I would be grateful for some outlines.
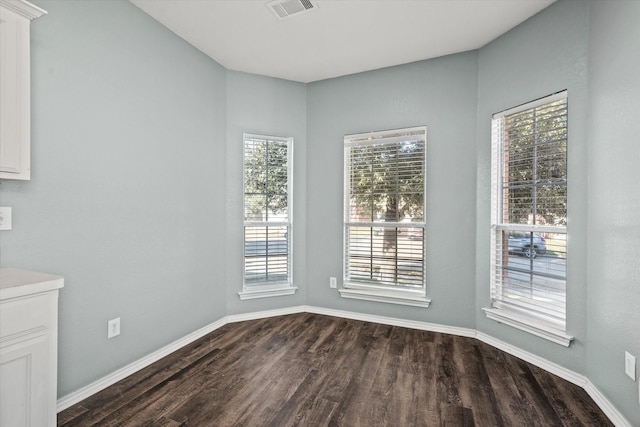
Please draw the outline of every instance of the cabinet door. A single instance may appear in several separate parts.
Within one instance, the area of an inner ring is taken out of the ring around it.
[[[0,7],[0,178],[19,179],[25,180],[30,179],[30,72],[29,19],[4,7]]]
[[[57,334],[57,290],[10,298],[0,301],[0,426],[31,427],[56,426]]]
[[[49,395],[49,385],[51,381],[49,369],[49,342],[50,338],[46,329],[42,329],[8,341],[2,344],[0,348],[0,393],[0,426],[26,427],[47,426],[55,425],[55,411],[48,407]]]

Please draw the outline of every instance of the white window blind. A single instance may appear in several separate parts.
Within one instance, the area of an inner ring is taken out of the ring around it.
[[[291,265],[291,179],[292,139],[245,134],[244,139],[244,281],[245,289],[258,286],[288,286],[292,284]]]
[[[389,291],[424,297],[425,283],[425,210],[426,126],[406,129],[392,130],[345,136],[345,195],[344,218],[345,253],[344,258],[344,280],[346,288],[358,288],[374,292],[378,290]]]
[[[492,308],[513,313],[519,321],[550,330],[566,331],[567,205],[567,95],[565,91],[495,115],[492,120],[491,277]]]

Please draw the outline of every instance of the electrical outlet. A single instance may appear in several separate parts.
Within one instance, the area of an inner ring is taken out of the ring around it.
[[[337,288],[337,278],[335,277],[330,277],[330,288]]]
[[[120,318],[116,318],[108,321],[108,339],[110,339],[120,334]]]
[[[625,372],[634,382],[636,378],[635,371],[636,359],[633,355],[626,351],[625,352]]]
[[[12,228],[12,208],[10,207],[0,207],[0,230],[11,230]]]

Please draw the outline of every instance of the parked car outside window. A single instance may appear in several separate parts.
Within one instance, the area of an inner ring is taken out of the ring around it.
[[[509,235],[508,249],[509,253],[526,256],[528,258],[536,258],[537,255],[542,255],[546,254],[547,250],[545,239],[538,233],[511,232]]]

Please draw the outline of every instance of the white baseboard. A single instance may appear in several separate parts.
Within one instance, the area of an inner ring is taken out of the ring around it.
[[[587,379],[584,389],[610,420],[616,427],[632,427],[631,423],[622,415],[591,381]]]
[[[117,370],[98,380],[76,391],[66,395],[57,400],[56,412],[60,412],[81,401],[106,388],[161,359],[213,331],[229,323],[258,319],[303,312],[305,306],[297,306],[288,308],[256,312],[227,316],[179,339],[160,349],[122,368]]]
[[[295,307],[290,307],[279,309],[255,312],[239,314],[235,315],[230,315],[226,317],[227,321],[226,323],[233,323],[242,321],[253,320],[283,315],[294,314],[298,313],[305,312],[305,306],[293,306]]]
[[[408,328],[449,334],[458,336],[471,337],[476,337],[476,331],[472,329],[459,327],[449,326],[425,322],[408,320],[404,319],[358,313],[311,306],[306,306],[305,311],[310,313],[321,314],[325,315],[364,321],[388,325],[404,327]]]
[[[57,400],[57,412],[64,410],[123,379],[136,372],[146,367],[179,349],[223,326],[227,323],[227,319],[223,318],[193,332],[182,338],[177,340],[162,348],[128,365],[111,373],[104,377],[88,385]]]
[[[476,332],[476,338],[485,343],[523,360],[562,378],[584,389],[588,379],[583,375],[577,373],[534,354],[526,351],[486,334],[482,332]]]
[[[616,427],[632,427],[628,421],[602,393],[584,376],[552,362],[474,329],[450,326],[418,321],[345,311],[313,306],[295,306],[281,309],[231,315],[227,316],[196,331],[84,387],[57,400],[57,411],[60,412],[159,360],[164,357],[209,333],[229,323],[258,319],[305,312],[389,325],[397,326],[474,338],[558,376],[584,389],[607,416]]]
[[[482,332],[477,332],[476,338],[491,346],[521,359],[570,382],[584,389],[610,420],[616,427],[632,427],[630,423],[592,383],[586,376],[577,373],[547,360],[541,357],[504,342]]]

